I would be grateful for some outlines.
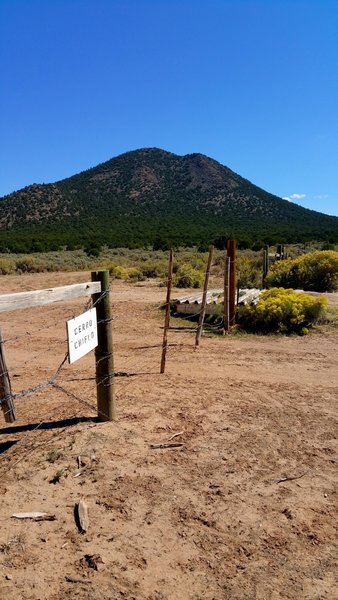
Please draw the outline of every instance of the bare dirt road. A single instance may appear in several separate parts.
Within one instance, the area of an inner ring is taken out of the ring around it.
[[[57,381],[64,390],[49,387],[16,400],[18,419],[12,426],[1,420],[0,453],[0,599],[5,600],[191,600],[217,600],[338,599],[337,496],[338,454],[337,435],[338,407],[337,329],[323,329],[305,337],[203,336],[200,348],[195,352],[193,331],[171,330],[166,375],[159,375],[163,316],[157,307],[164,300],[165,290],[151,285],[112,284],[115,369],[134,375],[115,378],[118,416],[117,423],[96,423],[93,353],[72,365],[64,364]],[[81,300],[0,315],[0,323],[6,342],[7,359],[14,393],[50,380],[66,353],[65,320],[82,312],[85,302]],[[47,287],[89,280],[88,273],[2,276],[2,293]],[[79,534],[72,510],[81,497],[89,505],[89,531]],[[11,514],[23,511],[42,511],[55,516],[54,521],[15,520]],[[183,446],[166,449],[150,448],[169,439]]]

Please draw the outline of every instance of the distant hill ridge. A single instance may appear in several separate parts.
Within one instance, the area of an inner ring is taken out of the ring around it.
[[[220,237],[235,237],[244,247],[257,243],[281,241],[285,243],[318,240],[338,241],[338,218],[306,209],[268,193],[214,160],[202,154],[177,155],[157,148],[145,148],[123,154],[64,180],[51,184],[33,184],[0,199],[0,250],[25,251],[56,249],[65,245],[72,248],[90,243],[107,244],[112,247],[141,247],[151,245],[205,245]]]

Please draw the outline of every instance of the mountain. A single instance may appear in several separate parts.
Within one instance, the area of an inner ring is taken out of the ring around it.
[[[311,240],[338,241],[338,218],[306,209],[268,193],[214,160],[201,154],[179,156],[154,147],[128,152],[71,177],[52,184],[33,184],[0,199],[0,250],[25,251],[55,249],[65,245],[70,248],[92,244],[107,244],[112,247],[141,247],[147,245],[206,245],[217,238],[234,237],[244,246],[266,242],[290,243]]]

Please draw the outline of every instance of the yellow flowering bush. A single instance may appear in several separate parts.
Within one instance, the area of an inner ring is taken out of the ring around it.
[[[275,288],[263,292],[256,304],[240,306],[238,312],[238,322],[245,329],[250,331],[290,333],[293,332],[303,334],[307,333],[308,328],[316,322],[323,314],[327,305],[327,300],[324,298],[315,298],[307,294],[297,293],[293,289]]]
[[[296,258],[277,262],[273,264],[267,276],[267,282],[268,286],[276,286],[292,288],[300,288],[306,290],[311,290],[321,292],[338,290],[338,252],[332,250],[328,251],[318,251],[302,255]]]
[[[112,265],[109,269],[110,274],[112,278],[125,280],[129,278],[128,271],[125,267],[118,265]]]
[[[239,255],[236,262],[237,272],[239,277],[240,283],[241,288],[260,288],[262,281],[262,274],[261,259],[259,258],[254,259],[248,256],[243,255]]]
[[[118,279],[135,282],[136,281],[141,281],[145,279],[145,278],[141,270],[135,267],[124,267],[120,265],[112,265],[109,269],[110,274],[114,279]]]
[[[203,286],[204,277],[203,272],[199,271],[195,269],[189,264],[184,264],[179,267],[177,272],[174,278],[174,286],[181,288],[199,288]]]
[[[0,274],[2,275],[6,275],[14,272],[15,270],[15,263],[13,260],[6,258],[0,258]]]

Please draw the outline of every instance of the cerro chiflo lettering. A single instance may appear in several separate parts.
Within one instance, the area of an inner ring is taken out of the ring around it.
[[[79,349],[80,348],[91,340],[94,339],[94,331],[86,331],[91,329],[92,325],[92,321],[91,319],[81,324],[74,329],[74,336],[78,336],[74,343],[74,347],[75,349]]]
[[[90,329],[92,326],[92,318],[84,323],[81,324],[74,329],[74,334],[76,335],[80,334],[88,329]]]

